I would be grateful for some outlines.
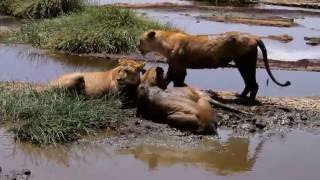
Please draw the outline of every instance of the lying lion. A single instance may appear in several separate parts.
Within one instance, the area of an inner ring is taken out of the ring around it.
[[[215,35],[217,36],[193,36],[182,32],[178,32],[155,30],[157,31],[151,30],[142,34],[138,48],[143,55],[149,52],[157,52],[165,56],[169,65],[168,71],[166,76],[167,84],[173,81],[175,87],[185,86],[184,82],[187,68],[201,69],[202,68],[212,68],[225,67],[232,61],[234,61],[245,83],[245,87],[242,93],[237,96],[246,98],[250,92],[250,100],[254,101],[258,90],[258,85],[256,81],[256,72],[257,50],[258,46],[261,50],[263,55],[263,59],[268,73],[272,80],[279,86],[289,86],[291,82],[287,81],[284,85],[280,83],[275,79],[270,70],[267,58],[267,52],[264,43],[259,38],[252,35],[244,34],[244,35],[237,32],[231,32]]]
[[[190,88],[191,91],[186,93],[183,91],[171,89],[165,90],[164,89],[165,80],[163,76],[163,68],[155,67],[147,70],[141,78],[141,83],[138,88],[137,93],[137,116],[142,116],[148,119],[157,120],[155,121],[163,122],[178,128],[191,131],[195,133],[206,134],[216,134],[217,125],[215,113],[206,97],[199,95]]]
[[[133,60],[125,59],[120,59],[117,67],[111,70],[103,72],[80,72],[65,74],[50,82],[50,87],[57,88],[63,88],[71,90],[75,90],[83,93],[91,97],[95,97],[100,96],[107,93],[119,93],[120,89],[123,90],[126,88],[125,91],[127,91],[135,96],[136,90],[140,82],[140,73],[143,69],[145,63],[138,62]]]

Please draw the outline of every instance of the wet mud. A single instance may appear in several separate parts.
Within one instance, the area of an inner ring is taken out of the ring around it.
[[[319,1],[315,0],[292,0],[288,1],[282,0],[263,0],[262,3],[272,5],[284,6],[293,7],[310,8],[316,9],[320,9],[320,5]]]
[[[203,16],[200,16],[200,18],[212,21],[228,23],[236,23],[254,25],[266,26],[285,27],[290,27],[297,26],[293,19],[290,19],[278,17],[256,18],[252,17],[244,17],[224,16],[211,16],[207,17]]]
[[[318,37],[304,37],[304,40],[307,42],[305,43],[312,46],[316,46],[320,45],[320,38]]]

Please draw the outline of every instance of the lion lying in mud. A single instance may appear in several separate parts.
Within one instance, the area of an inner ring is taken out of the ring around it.
[[[166,123],[175,127],[186,130],[192,131],[193,133],[208,134],[216,134],[217,124],[216,119],[216,115],[209,102],[206,97],[203,97],[191,88],[189,92],[187,89],[178,90],[170,89],[165,90],[166,86],[162,86],[166,83],[163,74],[163,69],[159,67],[153,67],[146,71],[141,78],[141,83],[138,88],[137,93],[137,116],[142,116],[146,118]]]
[[[264,43],[258,38],[252,35],[245,34],[245,35],[235,32],[229,32],[213,36],[194,36],[181,32],[154,30],[150,30],[142,34],[138,48],[143,55],[149,52],[157,52],[165,56],[169,65],[169,66],[166,78],[167,84],[173,81],[175,87],[185,86],[184,81],[187,74],[186,68],[202,69],[200,68],[212,68],[225,67],[232,61],[234,61],[245,83],[245,88],[239,96],[245,98],[250,93],[249,97],[251,101],[255,100],[258,89],[258,85],[256,81],[256,72],[257,50],[258,46],[261,50],[263,55],[263,59],[268,73],[272,80],[279,86],[289,86],[291,82],[287,81],[284,85],[280,83],[275,79],[270,70],[267,58],[267,52]]]
[[[95,97],[100,96],[107,93],[119,93],[120,89],[132,94],[135,96],[136,90],[140,82],[140,73],[143,69],[144,63],[132,60],[126,59],[120,59],[117,67],[111,70],[103,72],[77,72],[73,73],[65,74],[50,82],[49,86],[55,88],[64,88],[70,90],[75,90],[78,92],[82,92],[87,95],[91,97]]]

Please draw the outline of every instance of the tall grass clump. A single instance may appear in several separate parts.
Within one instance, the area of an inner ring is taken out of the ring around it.
[[[23,26],[19,32],[17,32],[18,40],[27,43],[29,43],[36,47],[48,49],[52,49],[72,53],[128,53],[136,49],[136,43],[140,33],[148,29],[165,29],[169,27],[155,22],[151,21],[135,14],[131,10],[114,7],[88,7],[85,11],[74,13],[70,15],[57,18],[31,22]]]
[[[84,9],[86,4],[84,0],[1,0],[0,3],[0,12],[5,14],[10,15],[17,17],[26,18],[36,19],[45,18],[55,17],[72,12],[76,11],[80,11]]]
[[[72,141],[77,139],[84,135],[92,134],[100,129],[108,127],[114,123],[118,123],[126,118],[126,113],[121,111],[117,102],[113,96],[105,96],[101,98],[93,99],[88,99],[83,96],[78,95],[62,90],[48,90],[40,92],[36,92],[30,88],[23,89],[12,92],[0,86],[0,118],[15,135],[18,140],[27,141],[38,144],[45,144],[45,145]]]

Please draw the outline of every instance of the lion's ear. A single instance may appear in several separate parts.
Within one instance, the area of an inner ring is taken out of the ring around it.
[[[143,69],[145,66],[145,62],[141,62],[141,68]]]
[[[150,39],[154,39],[156,34],[156,32],[154,31],[150,31],[147,35],[148,38]]]
[[[126,60],[127,60],[127,59],[123,57],[119,59],[118,58],[118,63],[121,64]]]

